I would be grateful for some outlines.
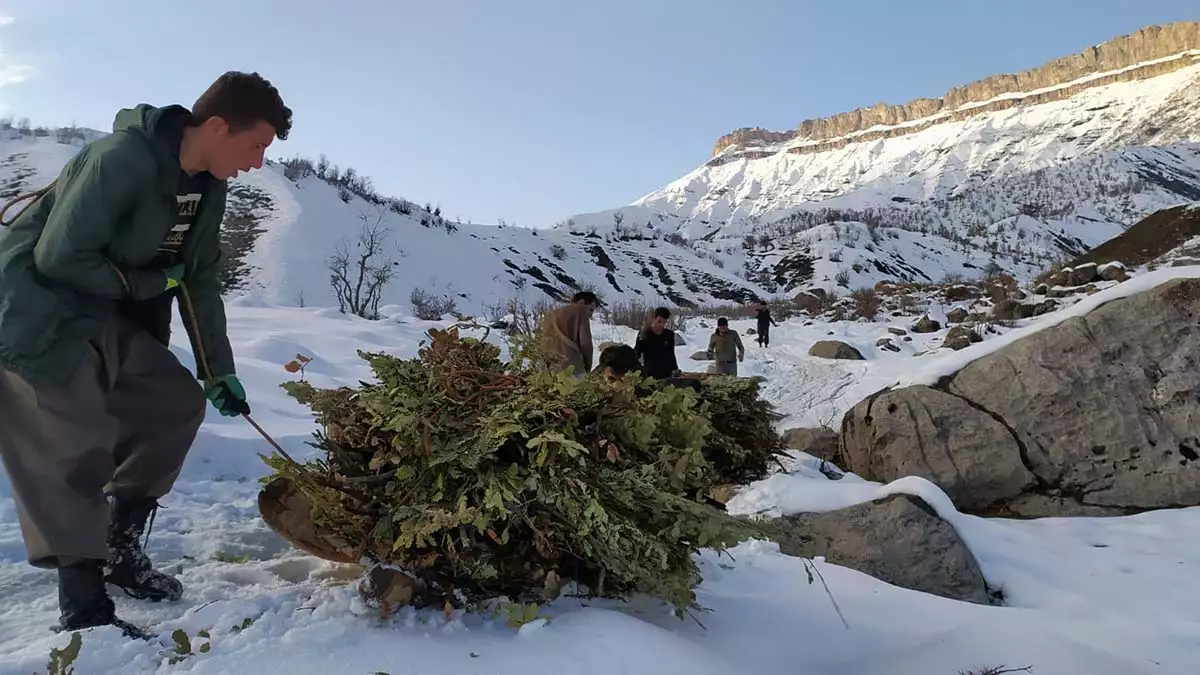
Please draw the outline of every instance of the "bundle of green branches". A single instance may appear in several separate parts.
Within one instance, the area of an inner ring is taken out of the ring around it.
[[[362,352],[378,381],[358,388],[318,389],[304,382],[286,383],[286,390],[314,411],[324,430],[313,444],[325,452],[322,459],[303,465],[272,457],[276,477],[289,479],[311,502],[314,526],[358,547],[356,553],[373,562],[397,565],[422,582],[427,592],[458,606],[500,596],[518,599],[538,595],[555,579],[578,581],[595,595],[617,597],[639,591],[673,603],[680,613],[696,605],[692,589],[699,580],[692,554],[703,547],[720,550],[761,532],[748,521],[732,517],[682,496],[711,488],[719,479],[703,448],[714,434],[700,402],[692,390],[671,388],[647,392],[632,382],[607,383],[601,378],[580,379],[541,366],[535,357],[501,362],[497,346],[462,337],[453,329],[429,331],[430,340],[413,360]]]
[[[742,485],[763,478],[775,468],[782,468],[781,459],[786,453],[786,446],[773,425],[784,418],[777,412],[770,402],[760,397],[760,378],[710,377],[703,380],[700,397],[703,404],[700,411],[710,422],[713,431],[705,439],[704,453],[722,485]]]

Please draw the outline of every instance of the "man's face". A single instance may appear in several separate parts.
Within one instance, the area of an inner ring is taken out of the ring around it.
[[[650,326],[652,331],[656,334],[662,334],[666,327],[667,319],[656,315],[652,320]]]
[[[205,122],[209,144],[209,172],[218,180],[230,180],[236,178],[240,172],[261,168],[266,150],[275,138],[275,129],[269,124],[260,120],[251,128],[235,132],[223,119],[214,117]]]
[[[717,326],[717,332],[721,334],[723,334],[727,331],[728,327],[727,325]]]
[[[597,303],[586,303],[585,305],[588,311],[589,317],[593,316],[598,307]]]

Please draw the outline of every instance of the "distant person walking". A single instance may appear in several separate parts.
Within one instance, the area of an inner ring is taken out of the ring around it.
[[[737,332],[729,329],[727,317],[718,318],[717,328],[710,338],[707,353],[708,357],[716,361],[716,373],[736,376],[738,372],[738,362],[743,361],[745,351],[744,346]]]
[[[543,345],[549,353],[557,358],[557,367],[561,369],[570,367],[577,378],[585,377],[592,369],[593,346],[590,323],[591,318],[599,304],[597,296],[591,292],[583,291],[575,294],[571,303],[558,308],[548,313],[544,319],[541,328]]]
[[[675,332],[665,327],[671,314],[667,308],[661,306],[655,310],[650,324],[642,329],[636,340],[634,350],[641,362],[643,375],[660,380],[676,376],[679,372],[675,350],[676,346]]]
[[[759,302],[756,315],[757,325],[757,341],[760,347],[765,347],[769,346],[770,326],[778,326],[771,315],[770,311],[765,302]]]

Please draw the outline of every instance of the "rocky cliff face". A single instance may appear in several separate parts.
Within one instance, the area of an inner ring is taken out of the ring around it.
[[[982,113],[1066,99],[1086,89],[1118,82],[1150,78],[1200,63],[1200,22],[1183,22],[1159,26],[1151,26],[1093,47],[1077,54],[1053,60],[1037,68],[1014,74],[997,75],[951,90],[942,98],[923,98],[901,105],[876,105],[821,119],[802,121],[794,131],[775,132],[756,128],[739,129],[719,139],[714,147],[714,162],[721,163],[724,158],[745,157],[747,153],[770,154],[754,147],[798,141],[788,152],[807,153],[836,149],[850,143],[897,136],[915,132],[941,122],[964,119]],[[903,126],[865,132],[875,126],[896,127]]]

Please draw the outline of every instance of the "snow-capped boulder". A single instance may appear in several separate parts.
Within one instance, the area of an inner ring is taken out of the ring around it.
[[[1108,302],[1087,314],[1044,329],[978,359],[934,387],[916,386],[880,392],[855,406],[843,419],[841,454],[848,470],[870,479],[888,481],[907,475],[921,475],[940,485],[962,510],[1033,516],[1130,513],[1150,509],[1200,505],[1200,328],[1200,279],[1175,279],[1141,293]]]
[[[987,585],[976,560],[952,526],[941,518],[921,499],[908,495],[894,495],[886,498],[826,513],[790,515],[772,522],[772,534],[784,554],[805,557],[824,556],[827,562],[857,570],[893,585],[957,600],[983,604],[991,602]]]

